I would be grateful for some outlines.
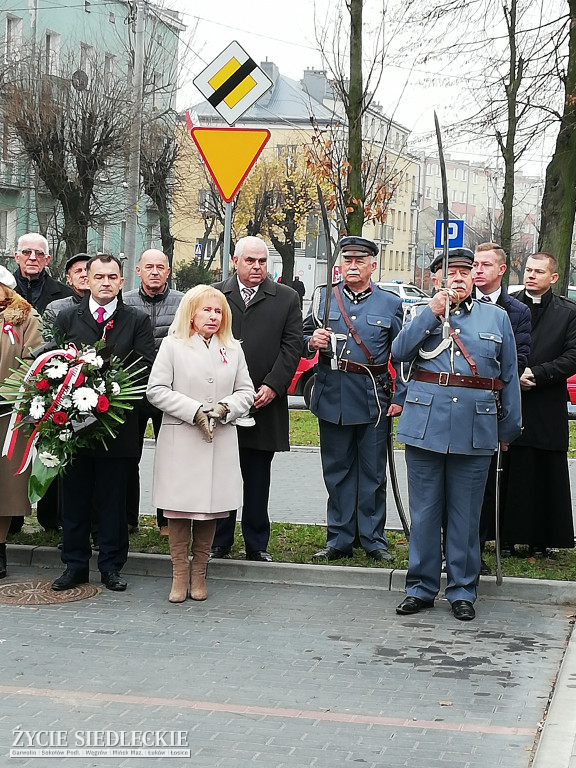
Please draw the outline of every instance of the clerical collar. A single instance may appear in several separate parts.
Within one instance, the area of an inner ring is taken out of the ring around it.
[[[354,293],[350,287],[346,284],[343,285],[342,292],[353,304],[357,304],[367,299],[372,293],[372,286],[370,285],[364,290],[358,293]]]
[[[535,296],[531,294],[526,290],[525,292],[527,297],[531,300],[533,304],[540,304],[542,301],[542,296]]]

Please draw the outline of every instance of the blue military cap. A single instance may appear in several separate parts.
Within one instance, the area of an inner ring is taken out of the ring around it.
[[[340,253],[345,259],[346,255],[359,257],[366,256],[377,256],[378,252],[378,246],[373,241],[357,236],[345,236],[339,241]]]
[[[474,254],[470,249],[464,248],[454,248],[448,250],[448,262],[449,266],[463,266],[472,269],[474,258]],[[439,254],[432,262],[430,266],[430,272],[434,273],[442,268],[443,258],[443,254]]]

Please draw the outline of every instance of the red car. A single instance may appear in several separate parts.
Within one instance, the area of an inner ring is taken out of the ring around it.
[[[309,359],[305,358],[301,358],[287,393],[290,395],[298,395],[303,397],[308,408],[309,408],[314,380],[314,367],[318,360],[318,352],[315,356]]]

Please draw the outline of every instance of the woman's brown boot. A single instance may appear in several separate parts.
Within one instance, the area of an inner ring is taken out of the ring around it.
[[[192,600],[202,601],[206,599],[207,595],[206,583],[205,579],[206,573],[206,569],[215,532],[216,524],[216,520],[193,520],[192,556],[190,590],[190,596]]]
[[[173,603],[180,603],[185,601],[187,594],[189,579],[189,566],[188,551],[190,540],[191,521],[187,519],[170,518],[168,527],[169,543],[173,569],[173,578],[172,587],[168,600]]]

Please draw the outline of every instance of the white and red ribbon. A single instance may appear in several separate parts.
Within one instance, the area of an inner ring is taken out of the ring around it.
[[[20,341],[19,337],[16,331],[13,326],[13,324],[5,321],[2,329],[3,333],[7,334],[11,345],[15,345],[16,341]]]
[[[35,424],[34,429],[27,442],[20,466],[14,474],[21,474],[26,470],[32,460],[33,452],[38,436],[38,429],[40,425],[51,417],[63,398],[71,392],[80,374],[84,360],[82,356],[78,356],[78,349],[71,343],[66,349],[52,350],[41,355],[33,362],[26,374],[13,407],[13,410],[2,451],[2,456],[6,456],[11,459],[15,448],[18,428],[22,421],[22,414],[17,412],[21,405],[28,381],[34,376],[38,375],[46,365],[55,357],[65,358],[68,362],[78,357],[78,364],[70,367],[59,388],[52,402],[40,420]]]

